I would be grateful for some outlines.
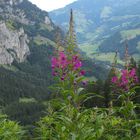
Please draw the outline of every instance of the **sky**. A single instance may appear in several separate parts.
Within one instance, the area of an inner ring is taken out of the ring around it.
[[[34,4],[35,4],[40,8],[43,10],[50,11],[60,8],[61,8],[67,5],[68,4],[72,3],[73,2],[77,0],[28,0],[30,1]]]

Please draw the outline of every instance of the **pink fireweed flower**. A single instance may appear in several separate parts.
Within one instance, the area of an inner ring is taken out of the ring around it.
[[[60,52],[59,55],[58,60],[59,68],[65,69],[63,68],[67,67],[68,63],[67,56],[63,53],[65,52]]]
[[[129,70],[122,70],[121,72],[123,76],[127,76],[129,72],[127,71]]]
[[[53,70],[56,66],[57,68],[58,63],[57,59],[54,57],[52,57],[51,61]]]
[[[130,88],[136,84],[137,82],[138,84],[138,78],[136,74],[136,69],[134,68],[130,70],[122,70],[120,74],[122,76],[118,77],[115,76],[111,78],[113,79],[111,80],[113,84],[114,84],[122,89],[124,89],[126,91],[130,90],[128,89]]]
[[[74,66],[74,70],[76,70],[80,68],[81,68],[82,64],[83,63],[79,60],[75,62]]]
[[[72,57],[72,61],[74,62],[77,61],[78,57],[79,56],[75,55]]]
[[[67,60],[67,56],[62,52],[59,53],[59,59],[58,57],[59,61],[63,61],[61,62],[65,61],[64,62]]]
[[[112,81],[111,79],[112,83],[117,83],[118,81],[118,77],[117,78],[116,76],[112,77]]]
[[[135,76],[134,79],[136,82],[137,84],[139,81],[139,80],[137,76]]]
[[[124,86],[128,84],[129,84],[129,79],[125,78],[127,77],[122,77],[121,80],[121,85],[123,86],[124,84]]]
[[[53,56],[51,60],[52,66],[52,75],[55,76],[59,77],[61,81],[68,80],[69,78],[69,73],[74,73],[74,76],[75,78],[85,75],[85,71],[83,70],[81,70],[82,64],[81,60],[80,60],[78,55],[69,56],[67,55],[63,52],[59,52],[58,56],[54,57]],[[76,85],[76,81],[72,83],[74,83],[74,85]]]
[[[136,69],[134,67],[130,72],[130,77],[134,77],[136,74]]]
[[[80,72],[80,76],[86,75],[85,74],[85,70],[81,70]]]
[[[66,57],[66,56],[62,50],[60,53],[59,51],[59,58],[65,59]]]
[[[63,82],[65,78],[63,77],[61,77],[61,79]]]

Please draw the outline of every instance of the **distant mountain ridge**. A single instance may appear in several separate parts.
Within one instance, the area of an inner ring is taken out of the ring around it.
[[[55,24],[60,25],[64,31],[67,27],[68,23],[68,16],[69,11],[71,8],[74,10],[76,30],[79,44],[80,44],[81,49],[82,49],[92,58],[94,58],[98,60],[110,61],[110,57],[112,59],[116,50],[118,50],[119,54],[118,59],[123,59],[125,41],[128,40],[129,52],[130,54],[138,60],[140,57],[139,58],[140,52],[140,0],[103,0],[77,0],[77,1],[63,8],[53,11],[49,13],[51,17]],[[100,56],[92,54],[96,52],[100,54]]]

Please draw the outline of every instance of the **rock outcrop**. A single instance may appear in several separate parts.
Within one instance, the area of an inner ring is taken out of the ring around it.
[[[27,0],[0,0],[0,64],[11,64],[15,60],[19,62],[23,62],[26,58],[28,54],[30,54],[28,43],[28,39],[30,41],[30,45],[37,41],[32,39],[36,38],[39,35],[44,37],[48,39],[45,40],[50,40],[53,42],[55,37],[54,37],[57,31],[58,31],[58,27],[55,26],[49,17],[48,13],[44,11],[43,11],[29,1]],[[28,34],[28,38],[27,37]]]
[[[20,9],[19,9],[15,7],[24,1],[22,0],[0,0],[0,17],[5,20],[9,20],[10,19],[20,23],[28,25],[29,23],[29,21],[26,17],[24,11],[23,11]]]
[[[22,0],[0,0],[0,3],[3,4],[16,5],[24,1]]]
[[[29,48],[27,44],[28,41],[27,36],[24,32],[24,31],[21,27],[21,29],[17,31],[18,30],[12,30],[8,29],[5,23],[1,21],[0,24],[0,64],[13,64],[11,63],[15,60],[19,62],[23,62],[26,58],[29,53],[30,53]]]

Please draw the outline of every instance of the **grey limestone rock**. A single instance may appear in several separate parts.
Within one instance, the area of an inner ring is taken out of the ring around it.
[[[30,52],[29,48],[27,44],[28,42],[27,35],[25,34],[23,29],[22,28],[18,31],[15,30],[15,31],[8,29],[5,23],[4,22],[0,22],[0,64],[10,64],[15,60],[19,62],[23,62],[26,58],[27,56]]]

